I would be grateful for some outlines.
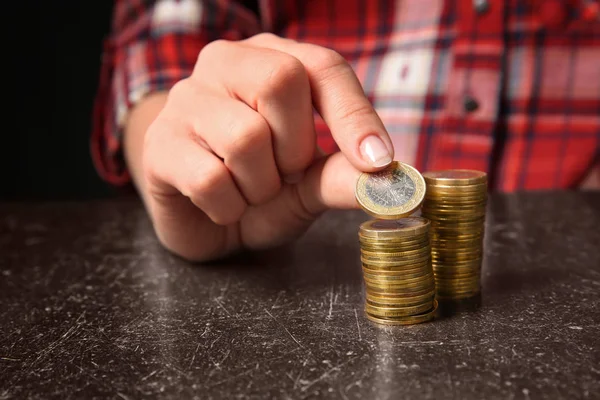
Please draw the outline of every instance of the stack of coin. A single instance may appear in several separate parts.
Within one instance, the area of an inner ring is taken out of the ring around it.
[[[426,322],[432,320],[438,305],[435,299],[435,284],[431,261],[431,252],[429,235],[430,223],[427,219],[419,217],[408,217],[395,220],[370,220],[360,226],[359,237],[363,275],[365,286],[365,311],[368,318],[375,323],[390,325],[405,325]]]
[[[422,173],[426,183],[426,194],[422,206],[422,216],[431,221],[431,242],[432,262],[438,299],[463,299],[472,297],[480,293],[480,284],[486,204],[487,200],[487,176],[484,172],[472,170],[448,170]]]

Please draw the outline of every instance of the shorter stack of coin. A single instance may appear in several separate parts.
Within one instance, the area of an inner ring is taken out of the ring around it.
[[[422,207],[422,216],[431,221],[431,236],[432,264],[436,283],[437,299],[463,299],[472,297],[480,293],[481,270],[487,194],[487,176],[484,172],[472,170],[446,170],[447,171],[424,172],[423,176],[427,185],[425,198]]]
[[[365,222],[360,226],[359,237],[363,275],[365,286],[365,313],[372,322],[389,325],[405,325],[426,322],[433,319],[437,305],[435,298],[435,282],[431,262],[431,252],[429,234],[430,222],[422,217],[408,217],[396,220],[373,220]]]

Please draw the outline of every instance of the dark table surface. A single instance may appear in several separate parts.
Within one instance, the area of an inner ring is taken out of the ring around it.
[[[443,312],[435,322],[405,327],[383,327],[371,324],[363,315],[363,297],[357,231],[359,223],[368,218],[361,212],[329,212],[301,240],[287,247],[206,266],[193,266],[165,252],[156,241],[147,217],[137,198],[84,203],[0,204],[0,399],[51,398],[316,398],[365,399],[426,398],[486,399],[497,398],[599,398],[600,386],[600,193],[540,193],[492,196],[488,210],[481,303]]]

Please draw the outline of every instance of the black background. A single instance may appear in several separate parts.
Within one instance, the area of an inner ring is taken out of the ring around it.
[[[115,189],[101,180],[93,167],[90,152],[91,118],[94,98],[98,84],[102,42],[109,32],[113,5],[113,0],[62,0],[58,1],[32,1],[10,2],[3,10],[4,15],[2,61],[6,96],[3,109],[2,133],[3,141],[0,145],[1,170],[0,198],[13,200],[86,199],[111,196],[116,193]]]

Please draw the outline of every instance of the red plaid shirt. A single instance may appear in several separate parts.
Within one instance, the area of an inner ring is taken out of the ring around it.
[[[200,49],[210,41],[220,38],[237,40],[267,31],[286,37],[335,49],[350,62],[395,144],[396,159],[409,163],[422,171],[452,168],[471,168],[489,172],[492,189],[503,191],[561,188],[574,188],[599,161],[600,135],[600,21],[598,0],[458,0],[454,1],[432,0],[258,0],[257,13],[238,2],[229,0],[117,0],[111,36],[107,39],[97,103],[93,139],[93,157],[99,172],[108,181],[116,184],[125,183],[130,179],[121,154],[122,127],[129,109],[150,92],[168,89],[178,81],[190,75]],[[315,115],[319,145],[328,152],[338,150],[323,121]]]

